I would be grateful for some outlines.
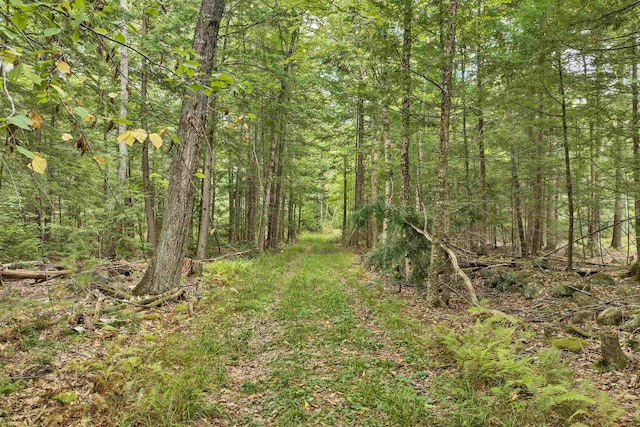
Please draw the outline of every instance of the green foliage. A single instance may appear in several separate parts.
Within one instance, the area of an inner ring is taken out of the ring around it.
[[[433,344],[444,351],[443,356],[455,364],[458,375],[441,380],[438,385],[440,393],[455,393],[456,399],[473,404],[473,408],[467,406],[452,410],[454,417],[471,417],[467,422],[485,422],[487,418],[503,420],[504,425],[568,425],[574,422],[581,421],[594,425],[610,425],[620,414],[620,409],[613,405],[606,396],[587,383],[574,381],[572,373],[559,359],[558,350],[548,349],[529,354],[523,344],[528,338],[528,334],[486,322],[476,323],[470,330],[461,333],[451,330],[442,330],[435,336]]]
[[[385,209],[382,203],[366,206],[358,212],[357,217],[361,223],[374,214],[379,220],[386,218],[390,221],[386,240],[380,241],[368,256],[368,263],[380,271],[388,275],[393,281],[404,281],[403,273],[406,268],[406,259],[410,261],[411,275],[409,279],[414,284],[422,285],[427,275],[430,258],[430,242],[424,237],[411,228],[407,223],[420,224],[425,220],[415,212],[402,212],[396,209]]]

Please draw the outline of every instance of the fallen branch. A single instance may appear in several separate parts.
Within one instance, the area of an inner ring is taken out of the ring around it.
[[[457,274],[461,277],[466,287],[470,297],[472,305],[476,306],[480,305],[476,295],[475,290],[471,281],[467,274],[460,268],[456,254],[447,246],[444,243],[440,242],[439,245],[448,255],[452,265]],[[425,230],[423,230],[411,223],[407,223],[410,227],[423,236],[428,240],[433,243],[433,240],[430,234]]]
[[[57,277],[67,275],[73,272],[70,270],[63,270],[41,271],[19,270],[4,270],[3,268],[0,272],[0,277],[8,279],[27,279],[46,280]]]
[[[211,262],[239,256],[249,253],[253,251],[253,249],[248,249],[250,250],[241,251],[239,252],[226,254],[218,257],[205,259],[195,260],[198,262]]]

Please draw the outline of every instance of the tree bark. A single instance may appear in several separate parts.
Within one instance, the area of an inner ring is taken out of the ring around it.
[[[611,244],[611,248],[616,249],[622,249],[622,196],[621,192],[622,178],[622,172],[620,168],[616,168],[615,191],[615,199],[614,210],[613,227]]]
[[[524,229],[523,220],[521,199],[517,165],[516,162],[515,149],[512,145],[511,152],[512,178],[512,187],[514,206],[514,210],[520,243],[521,253],[522,258],[528,258],[528,253],[527,242]]]
[[[382,108],[382,115],[381,119],[382,125],[382,131],[384,150],[385,174],[385,208],[389,209],[393,202],[393,176],[392,153],[389,112],[389,108],[387,103],[385,103]],[[383,239],[386,240],[389,226],[389,220],[386,214],[383,223]]]
[[[188,88],[183,101],[178,134],[181,143],[177,146],[175,156],[171,164],[169,186],[167,193],[167,209],[155,254],[143,278],[133,290],[133,294],[158,294],[179,286],[180,282],[181,268],[186,246],[193,202],[194,177],[199,161],[200,147],[205,135],[207,112],[207,98],[202,88],[196,92]],[[206,86],[213,67],[216,49],[217,37],[225,4],[225,0],[202,0],[194,37],[193,48],[199,57],[198,75],[197,80],[200,85]]]
[[[433,238],[431,249],[430,265],[428,270],[426,296],[428,305],[435,306],[440,304],[438,295],[440,287],[439,278],[440,271],[445,267],[446,255],[442,245],[446,243],[449,235],[450,221],[450,200],[448,178],[448,157],[451,108],[451,97],[453,61],[455,50],[457,0],[450,0],[446,30],[445,58],[442,68],[442,86],[439,149],[437,172],[437,196],[433,221]]]
[[[640,187],[640,145],[638,105],[639,105],[638,82],[638,68],[635,48],[632,48],[632,54],[633,54],[631,90],[632,96],[632,118],[631,123],[634,159],[634,182],[636,190]],[[640,195],[636,194],[634,202],[635,217],[634,226],[635,230],[636,260],[640,266]]]
[[[196,259],[205,259],[207,252],[211,226],[212,200],[212,173],[216,131],[216,102],[214,93],[210,100],[211,108],[210,119],[212,123],[209,126],[209,136],[206,140],[204,146],[204,154],[203,177],[201,191],[200,220],[199,221],[198,238],[196,250]]]
[[[402,49],[402,73],[404,85],[403,89],[402,112],[402,132],[401,155],[401,200],[403,207],[408,208],[411,196],[410,189],[410,174],[409,155],[411,131],[410,127],[411,123],[411,72],[410,65],[412,41],[412,30],[413,2],[409,0],[404,2],[403,28]]]
[[[561,97],[562,127],[562,132],[565,161],[565,173],[566,189],[568,204],[568,214],[569,218],[568,233],[567,262],[567,271],[573,271],[573,253],[574,231],[574,209],[573,190],[570,160],[570,150],[568,136],[568,131],[566,105],[566,96],[565,92],[563,66],[560,54],[558,52],[557,62],[559,78],[559,89]]]
[[[144,199],[145,215],[147,226],[147,241],[154,249],[157,242],[156,223],[154,201],[154,190],[151,184],[150,177],[149,152],[149,142],[146,138],[142,145],[142,175]],[[146,120],[147,110],[148,82],[148,72],[147,59],[143,57],[143,63],[142,67],[143,71],[142,77],[141,92],[142,103],[140,113],[142,126],[148,133],[147,118]],[[142,32],[143,38],[146,37],[148,29],[148,15],[143,13],[142,28]]]

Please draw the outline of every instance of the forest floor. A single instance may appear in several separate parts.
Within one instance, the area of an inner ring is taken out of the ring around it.
[[[86,279],[54,279],[40,285],[28,280],[6,281],[0,291],[0,425],[89,426],[133,425],[254,426],[272,425],[381,426],[482,426],[639,425],[638,334],[620,332],[621,342],[631,364],[621,373],[596,367],[600,356],[596,313],[609,306],[621,307],[628,317],[639,302],[637,285],[619,278],[602,284],[556,271],[526,271],[528,293],[504,286],[486,287],[497,275],[474,278],[478,295],[486,306],[512,316],[502,316],[494,310],[470,310],[462,295],[454,297],[447,309],[427,309],[418,290],[389,285],[366,267],[360,255],[341,248],[333,237],[313,235],[286,249],[257,258],[219,261],[205,266],[204,277],[188,280],[186,299],[141,311],[129,310],[109,311],[112,302],[90,290]],[[584,334],[575,353],[554,348],[550,340],[571,336],[566,329],[572,323]],[[576,286],[590,282],[588,305],[558,294],[558,284]],[[128,291],[138,276],[114,278],[114,284]]]

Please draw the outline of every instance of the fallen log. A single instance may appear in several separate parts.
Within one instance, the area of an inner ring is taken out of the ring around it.
[[[61,276],[65,276],[70,274],[73,272],[70,270],[60,270],[42,271],[20,270],[6,270],[2,269],[0,272],[0,277],[4,279],[27,279],[46,280],[57,277]]]

